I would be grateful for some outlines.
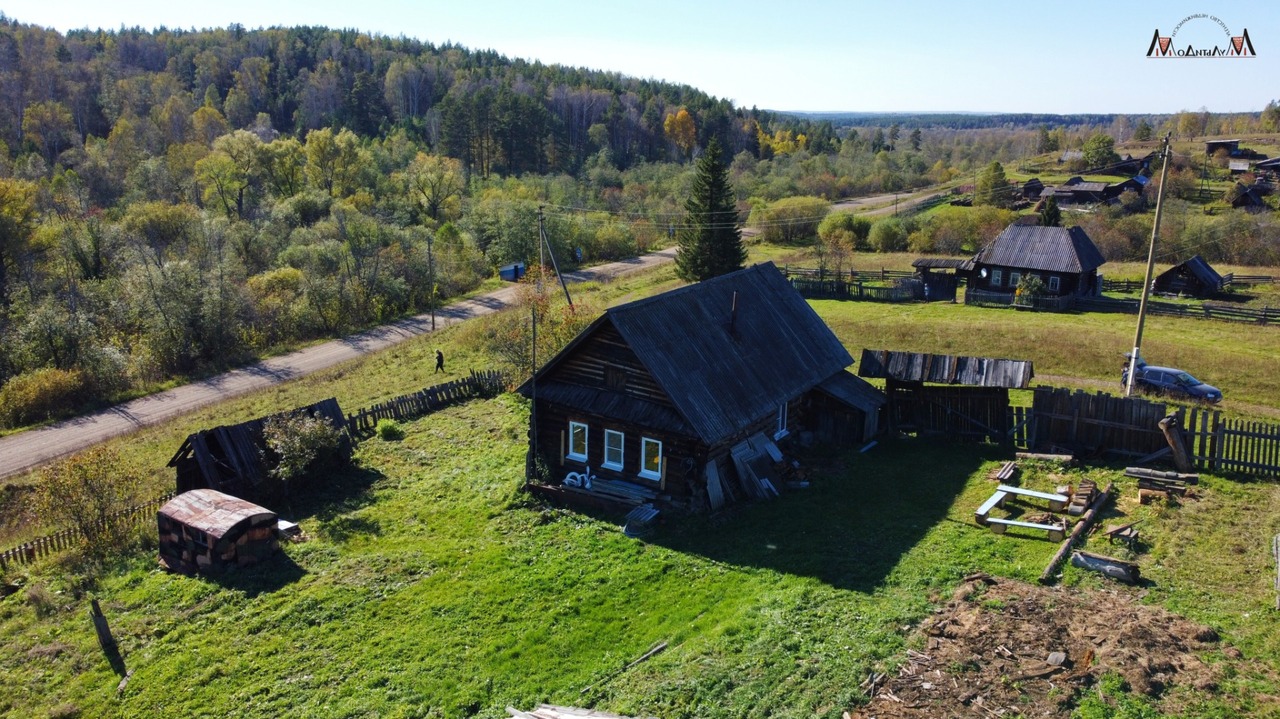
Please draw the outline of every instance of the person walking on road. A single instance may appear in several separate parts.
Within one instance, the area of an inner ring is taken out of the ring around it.
[[[444,363],[444,356],[441,350],[437,349],[435,354],[436,358],[436,364],[434,373],[438,373],[445,372]]]

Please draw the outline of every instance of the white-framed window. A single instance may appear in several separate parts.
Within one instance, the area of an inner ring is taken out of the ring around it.
[[[1056,293],[1060,291],[1060,278],[1057,276],[1050,276],[1048,280],[1047,286],[1049,291]]]
[[[1021,273],[1017,272],[1011,272],[1009,278],[1009,286],[1014,288],[1018,287],[1021,281]]]
[[[993,269],[991,273],[991,287],[1000,287],[1002,283],[1003,273],[1001,269]]]
[[[583,423],[575,422],[569,422],[569,438],[567,458],[578,461],[586,462],[588,459],[588,425]]]
[[[654,480],[660,480],[663,460],[662,449],[662,442],[653,438],[643,437],[641,444],[641,451],[639,477]]]
[[[604,457],[602,465],[604,468],[619,471],[623,470],[624,460],[624,433],[613,430],[607,429],[604,432]]]
[[[774,439],[780,439],[788,435],[787,425],[788,421],[788,404],[784,402],[779,407],[777,418],[777,427],[774,435]]]

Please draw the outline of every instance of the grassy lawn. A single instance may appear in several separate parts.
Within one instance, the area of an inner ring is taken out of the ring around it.
[[[311,538],[269,565],[216,580],[169,575],[156,569],[150,551],[107,573],[89,592],[102,601],[133,677],[121,696],[84,615],[88,594],[48,578],[49,600],[34,603],[20,594],[0,602],[0,709],[6,716],[45,716],[52,710],[98,717],[169,716],[503,716],[503,706],[553,702],[665,717],[835,717],[863,700],[856,684],[872,669],[889,669],[913,640],[910,631],[963,576],[977,570],[1032,582],[1058,545],[1038,538],[993,535],[971,523],[972,511],[993,488],[984,475],[1002,455],[993,447],[891,440],[868,454],[830,453],[807,460],[818,472],[811,488],[740,510],[721,523],[698,519],[670,523],[644,542],[623,537],[615,520],[544,506],[519,493],[527,406],[506,396],[462,405],[409,424],[404,442],[366,441],[352,468],[325,478],[312,496],[289,511]],[[1152,581],[1147,597],[1212,625],[1257,663],[1259,675],[1241,674],[1202,701],[1241,717],[1250,712],[1250,690],[1277,691],[1265,674],[1280,653],[1269,612],[1272,597],[1265,544],[1280,514],[1280,497],[1272,484],[1240,484],[1208,478],[1203,499],[1180,509],[1155,509],[1121,501],[1110,516],[1142,520],[1150,552],[1143,571]],[[670,647],[647,663],[581,693],[662,640]],[[1022,481],[1041,488],[1083,475],[1032,467]],[[1102,580],[1067,569],[1065,583],[1094,588]],[[1099,481],[1119,478],[1115,470],[1093,470]]]
[[[279,562],[217,580],[172,576],[155,569],[153,537],[139,551],[90,582],[54,563],[9,573],[28,588],[0,602],[0,716],[149,716],[500,717],[507,703],[524,708],[543,701],[661,717],[836,717],[865,699],[857,686],[870,670],[890,670],[919,639],[910,630],[974,570],[1033,582],[1058,545],[1038,538],[993,535],[972,523],[972,510],[993,491],[985,475],[1005,455],[999,448],[889,439],[869,453],[829,451],[806,458],[814,484],[779,501],[742,507],[723,520],[671,521],[644,542],[624,537],[615,518],[544,506],[520,492],[528,406],[511,396],[457,406],[409,424],[403,442],[366,441],[352,467],[320,480],[312,496],[280,511],[300,522],[311,541],[289,545]],[[1089,471],[1100,484],[1115,480],[1124,492],[1103,521],[1143,521],[1145,587],[1133,595],[1213,626],[1255,666],[1194,697],[1195,716],[1265,716],[1263,698],[1280,693],[1280,638],[1274,631],[1270,538],[1280,530],[1280,491],[1275,484],[1204,477],[1202,498],[1175,508],[1137,505],[1135,487],[1116,467]],[[1047,314],[946,305],[820,302],[812,304],[855,356],[862,347],[1031,358],[1039,372],[1113,381],[1134,327],[1129,316]],[[336,396],[347,411],[438,382],[432,374],[434,348],[443,347],[453,374],[492,366],[459,327],[312,376],[213,407],[114,442],[129,462],[148,471],[157,490],[171,486],[173,474],[162,466],[187,433]],[[1148,320],[1147,354],[1186,367],[1228,390],[1228,400],[1273,404],[1279,388],[1270,370],[1280,339],[1274,328],[1156,317]],[[605,285],[578,286],[573,293],[599,307],[642,297],[678,284],[670,267]],[[133,676],[120,696],[85,615],[89,597],[100,598]],[[1022,481],[1041,490],[1085,476],[1033,466]],[[1063,583],[1086,592],[1112,584],[1067,567]],[[608,676],[662,640],[669,649],[622,675]],[[786,250],[753,248],[753,260],[788,257]],[[1094,538],[1098,552],[1118,551]]]

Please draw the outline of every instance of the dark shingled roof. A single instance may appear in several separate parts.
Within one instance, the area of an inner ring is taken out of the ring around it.
[[[1155,278],[1154,283],[1158,289],[1167,291],[1169,283],[1176,283],[1177,279],[1183,276],[1184,272],[1189,274],[1209,291],[1216,291],[1222,288],[1223,282],[1222,276],[1210,266],[1199,254],[1162,273]]]
[[[912,267],[918,269],[953,269],[961,267],[966,261],[962,259],[931,257],[916,258],[912,263]]]
[[[671,400],[682,420],[703,442],[710,445],[732,437],[791,400],[851,365],[853,360],[838,339],[772,263],[765,263],[610,309],[538,372],[538,394],[546,397],[541,379],[604,323],[611,323]],[[567,387],[551,387],[552,393],[569,394]],[[519,390],[529,395],[529,382]],[[736,317],[731,318],[736,293]]]
[[[973,264],[980,264],[1072,274],[1095,270],[1106,261],[1100,252],[1082,228],[1076,227],[1067,228],[1015,225],[1010,226],[974,257]]]
[[[239,498],[210,489],[199,489],[186,492],[170,500],[160,509],[159,513],[185,525],[199,530],[216,539],[220,539],[242,524],[247,524],[257,517],[270,518],[266,521],[274,521],[276,516],[274,512]]]
[[[1032,361],[943,355],[864,349],[857,374],[862,377],[970,386],[1015,388],[1027,388],[1034,374]]]

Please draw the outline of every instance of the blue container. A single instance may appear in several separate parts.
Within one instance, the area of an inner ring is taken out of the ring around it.
[[[520,280],[526,273],[526,269],[524,263],[512,263],[512,264],[501,266],[499,269],[500,278],[506,281],[515,282]]]

